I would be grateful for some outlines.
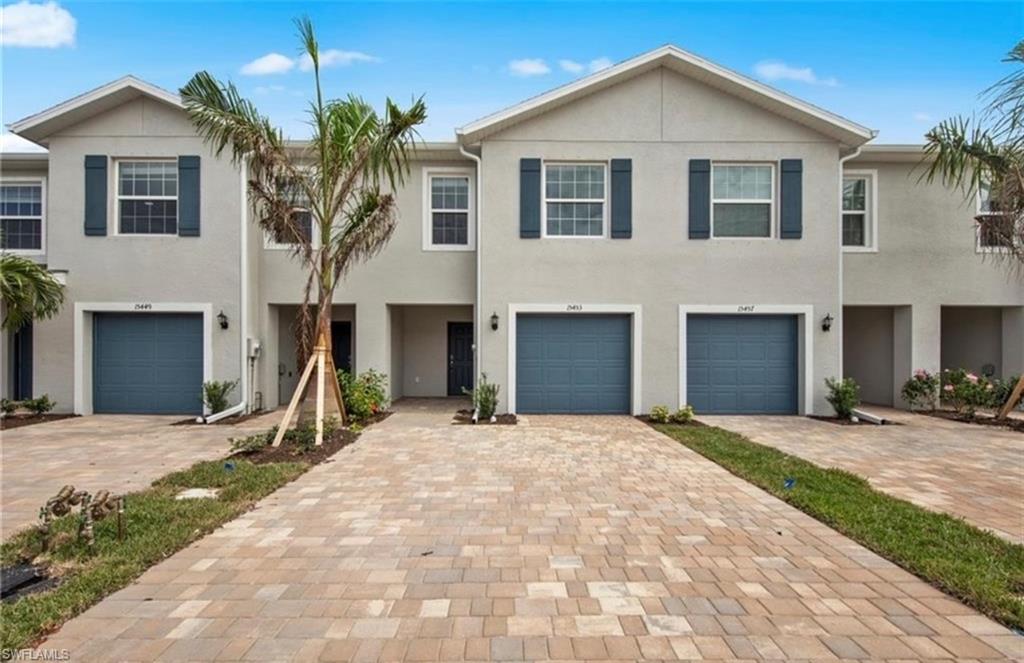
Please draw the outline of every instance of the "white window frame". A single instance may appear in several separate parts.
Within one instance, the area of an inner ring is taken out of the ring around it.
[[[109,178],[112,195],[110,196],[112,209],[108,211],[108,227],[112,229],[109,236],[120,237],[161,239],[179,238],[180,210],[180,176],[177,183],[178,194],[171,196],[158,196],[148,195],[144,196],[128,195],[122,196],[119,191],[120,168],[125,163],[153,162],[172,163],[177,171],[179,158],[175,157],[116,157],[112,159],[113,167]],[[130,233],[122,232],[120,228],[120,204],[122,200],[176,200],[176,229],[174,233]]]
[[[422,225],[422,251],[476,251],[476,216],[475,173],[474,168],[464,167],[439,167],[427,166],[422,169],[423,190],[422,199],[423,214]],[[434,177],[466,177],[468,181],[467,238],[467,243],[463,245],[455,244],[433,244],[433,212],[458,212],[462,210],[435,210],[432,206],[432,197],[431,182]]]
[[[41,176],[22,176],[0,177],[0,184],[9,184],[13,185],[24,184],[38,184],[41,188],[41,233],[39,249],[0,249],[4,253],[22,255],[45,255],[47,246],[47,177]],[[6,217],[10,218],[36,218],[34,217]]]
[[[1009,253],[1012,247],[1000,246],[983,246],[981,243],[981,224],[975,219],[974,225],[975,241],[975,253],[979,254],[1002,253]],[[980,187],[976,194],[976,216],[987,216],[996,214],[990,211],[988,212],[982,212],[982,197]]]
[[[609,210],[610,198],[609,194],[610,182],[610,161],[586,161],[544,160],[541,165],[541,237],[546,239],[589,240],[609,239],[610,235]],[[595,203],[599,199],[576,199],[548,198],[546,191],[546,175],[548,166],[602,166],[604,174],[604,195],[601,200],[602,206],[602,232],[598,235],[552,235],[547,232],[547,206],[548,202],[557,203]]]
[[[843,252],[852,253],[873,253],[878,251],[878,171],[874,169],[852,169],[843,171],[843,179],[852,178],[861,178],[867,180],[866,191],[867,200],[865,214],[869,217],[865,220],[866,244],[862,246],[853,246],[841,245]],[[840,198],[840,217],[847,212],[842,209],[842,198]],[[842,234],[840,229],[840,242],[842,242]]]
[[[271,250],[292,250],[296,245],[295,243],[283,242],[277,242],[270,232],[263,231],[264,242],[263,243],[264,249]],[[312,220],[311,235],[312,245],[314,249],[319,248],[319,235],[317,232],[317,223],[314,217]],[[293,211],[307,211],[311,212],[310,208],[300,207],[296,207]],[[300,170],[306,171],[309,168],[304,167]]]
[[[762,241],[775,239],[777,234],[777,223],[776,214],[778,195],[778,182],[776,172],[776,163],[763,161],[752,161],[748,162],[738,161],[713,161],[712,165],[710,187],[710,238],[719,240]],[[716,199],[714,189],[714,172],[717,167],[728,167],[730,166],[754,166],[769,167],[771,175],[771,198],[767,200],[761,199]],[[720,237],[715,234],[715,203],[734,204],[769,204],[769,233],[765,236],[728,236]]]

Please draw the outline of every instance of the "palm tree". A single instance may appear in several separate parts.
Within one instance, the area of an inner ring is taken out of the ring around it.
[[[301,17],[295,22],[305,55],[312,66],[316,95],[307,112],[313,135],[307,146],[285,142],[282,132],[247,99],[243,98],[232,83],[222,83],[205,71],[197,73],[181,90],[184,105],[199,133],[218,155],[229,150],[233,161],[248,170],[248,188],[256,222],[266,233],[293,246],[293,253],[307,273],[296,333],[300,366],[319,342],[326,343],[329,361],[331,304],[335,290],[349,269],[379,253],[391,237],[396,223],[396,204],[393,192],[408,174],[408,156],[418,136],[415,129],[426,119],[426,107],[421,97],[404,110],[388,98],[381,116],[366,101],[352,94],[343,99],[325,100],[321,84],[319,46],[311,20]],[[333,388],[343,420],[344,412],[339,391]],[[318,429],[323,419],[318,406]],[[293,404],[301,398],[296,392]]]
[[[925,155],[923,179],[930,182],[935,180],[960,189],[969,201],[987,188],[990,206],[975,218],[989,245],[999,247],[999,251],[989,254],[1005,262],[1015,276],[1024,276],[1024,41],[1020,41],[1003,60],[1015,68],[982,94],[987,100],[986,108],[979,118],[953,117],[940,123],[926,134]],[[1005,417],[1024,395],[1024,375],[1022,375],[1007,402],[999,409],[998,417]]]
[[[22,256],[0,252],[0,290],[4,311],[2,326],[3,330],[12,331],[17,330],[34,320],[51,318],[59,312],[64,300],[64,286],[58,281],[42,265]]]

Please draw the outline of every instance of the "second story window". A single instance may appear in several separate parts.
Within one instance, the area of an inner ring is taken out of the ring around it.
[[[43,238],[44,226],[43,209],[44,205],[43,184],[41,180],[5,180],[0,186],[0,249],[16,252],[41,253],[43,249]]]
[[[846,171],[843,178],[842,199],[842,245],[845,251],[874,251],[876,247],[877,221],[875,217],[875,171]]]
[[[474,200],[474,171],[468,168],[454,167],[429,167],[424,169],[424,194],[423,249],[433,251],[466,251],[475,249]]]
[[[290,219],[292,224],[290,228],[282,228],[279,232],[266,234],[265,248],[289,248],[301,241],[309,241],[313,236],[313,222],[309,199],[305,191],[299,185],[286,182],[279,185],[279,194],[291,203]]]
[[[978,190],[978,199],[976,241],[976,252],[996,252],[1008,249],[1013,246],[1015,231],[1012,216],[1002,214],[997,201],[993,200],[990,186],[983,184]]]
[[[774,208],[774,167],[766,164],[712,164],[712,209],[711,236],[717,238],[769,238],[772,234],[772,223]]]
[[[546,237],[603,237],[605,233],[606,168],[604,164],[545,164],[544,170],[545,210],[544,232]]]
[[[177,234],[178,170],[177,161],[134,161],[124,160],[117,162],[117,214],[119,234],[140,234],[144,235]]]

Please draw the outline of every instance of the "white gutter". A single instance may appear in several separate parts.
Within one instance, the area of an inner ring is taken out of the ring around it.
[[[476,232],[476,248],[475,252],[476,266],[476,289],[474,311],[475,332],[474,337],[474,376],[473,380],[474,390],[478,387],[478,377],[481,371],[482,339],[484,331],[483,326],[482,295],[482,185],[482,161],[480,157],[466,150],[460,141],[459,146],[460,153],[476,163],[476,212],[475,216]],[[474,407],[473,422],[477,421],[478,413]]]
[[[839,159],[838,198],[838,247],[839,251],[838,270],[838,296],[839,308],[835,317],[835,328],[839,343],[838,364],[838,373],[839,377],[845,377],[843,362],[843,324],[844,282],[843,275],[844,267],[843,263],[845,253],[843,249],[842,233],[843,227],[843,211],[842,206],[843,190],[844,168],[846,162],[859,156],[862,150],[862,146],[858,146],[853,152]]]
[[[240,234],[240,321],[239,325],[240,333],[240,368],[241,372],[239,382],[241,389],[241,399],[238,404],[220,412],[202,417],[203,423],[209,424],[233,415],[247,413],[248,409],[249,391],[247,364],[248,360],[247,340],[248,336],[248,262],[247,257],[248,211],[246,181],[247,167],[247,161],[243,158],[240,167],[240,217],[241,221]]]

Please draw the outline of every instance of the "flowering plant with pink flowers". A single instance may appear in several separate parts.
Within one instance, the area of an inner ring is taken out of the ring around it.
[[[952,407],[956,412],[969,418],[973,418],[978,408],[991,406],[993,399],[994,388],[993,383],[986,378],[962,368],[942,371],[942,390],[941,395],[942,401]]]
[[[939,397],[939,376],[922,369],[916,369],[911,378],[904,383],[901,392],[901,398],[909,405],[911,410],[918,409],[925,409],[934,410]]]

